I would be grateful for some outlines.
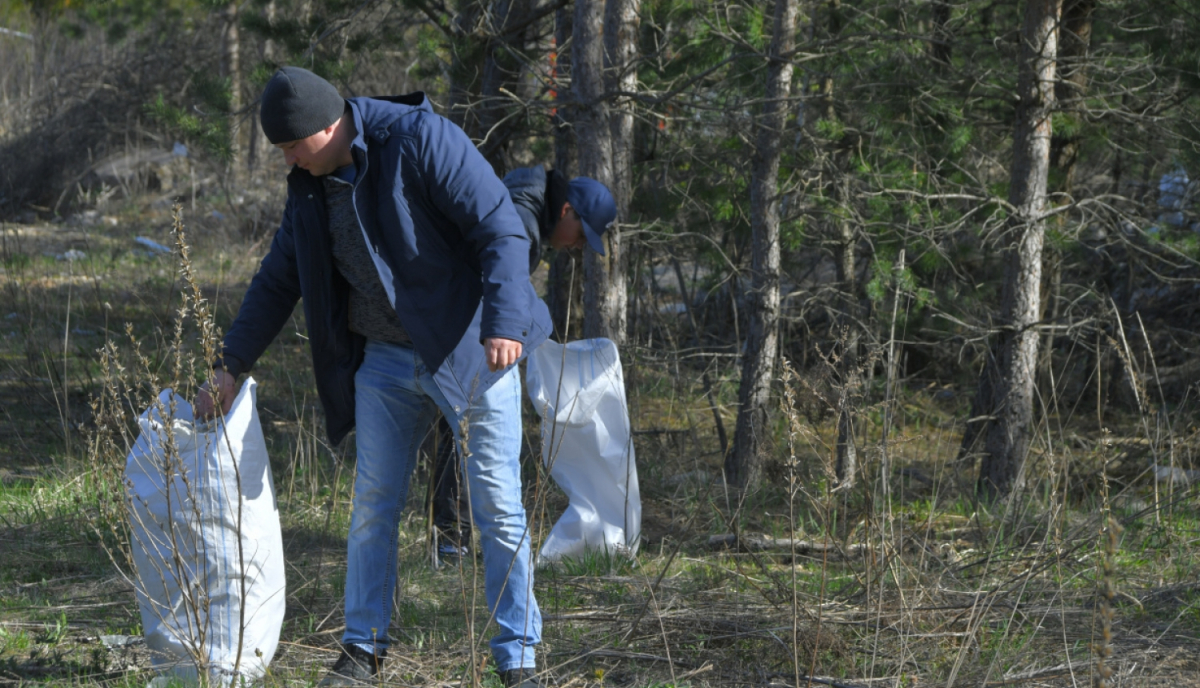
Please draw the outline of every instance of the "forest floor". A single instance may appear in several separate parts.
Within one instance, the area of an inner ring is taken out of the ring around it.
[[[546,685],[575,686],[830,685],[861,686],[1090,686],[1104,673],[1111,686],[1200,686],[1200,510],[1195,489],[1184,482],[1153,481],[1147,453],[1164,440],[1137,415],[1087,418],[1064,413],[1049,419],[1029,464],[1041,478],[1020,497],[986,508],[971,499],[973,466],[956,457],[970,390],[945,381],[901,379],[887,415],[878,402],[860,410],[861,486],[849,494],[831,493],[825,472],[834,430],[832,415],[779,412],[763,489],[741,495],[721,483],[722,452],[700,361],[710,361],[717,415],[732,430],[737,366],[723,358],[699,359],[659,346],[632,344],[622,351],[644,509],[642,549],[634,561],[599,555],[538,570],[535,589],[546,623],[538,658]],[[138,242],[138,236],[172,247],[170,202],[152,199],[57,223],[0,226],[0,683],[145,685],[151,676],[133,584],[105,550],[97,497],[106,458],[97,452],[88,402],[105,375],[97,352],[108,339],[127,349],[133,334],[154,371],[164,372],[180,298],[176,257]],[[289,594],[281,644],[265,683],[308,686],[338,657],[353,460],[352,440],[334,449],[325,444],[299,312],[254,370],[283,526]],[[425,497],[429,471],[419,468],[401,529],[392,647],[383,677],[390,686],[500,685],[487,663],[489,630],[478,561],[436,570],[430,565]],[[197,279],[225,327],[271,236],[240,216],[247,206],[203,201],[184,210]],[[536,545],[566,503],[534,459],[525,457],[527,494]],[[1194,421],[1176,417],[1169,432],[1173,460],[1188,468],[1198,443]],[[526,431],[536,455],[538,427],[526,408]],[[894,427],[885,439],[880,427],[886,414]],[[804,372],[791,391],[805,395]]]

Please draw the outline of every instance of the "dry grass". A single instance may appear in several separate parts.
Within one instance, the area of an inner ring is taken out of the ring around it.
[[[552,684],[576,686],[793,685],[875,686],[1085,686],[1105,676],[1109,686],[1200,686],[1200,516],[1193,487],[1153,483],[1147,476],[1143,417],[1107,418],[1111,436],[1075,417],[1051,417],[1031,462],[1031,489],[1001,505],[987,509],[971,501],[972,468],[955,460],[967,395],[912,381],[866,391],[872,404],[859,409],[860,486],[848,494],[831,492],[827,468],[836,436],[833,417],[798,410],[780,414],[765,486],[741,495],[724,487],[713,415],[696,360],[656,347],[630,346],[624,353],[645,512],[643,549],[636,564],[600,556],[539,572],[536,590],[546,621],[540,662]],[[4,226],[4,271],[0,278],[0,408],[0,560],[0,683],[145,684],[145,650],[105,636],[138,636],[140,621],[131,588],[118,576],[89,525],[104,517],[102,494],[113,489],[85,447],[95,423],[85,402],[101,383],[98,349],[108,337],[122,344],[126,321],[150,358],[150,370],[165,376],[181,287],[173,258],[140,255],[135,235],[170,244],[166,207],[128,205],[109,209],[116,224]],[[282,643],[266,683],[303,684],[317,680],[334,657],[339,639],[353,450],[325,445],[299,313],[255,369],[284,528],[289,598]],[[464,610],[482,601],[482,576],[467,568],[431,571],[428,554],[422,467],[402,526],[392,652],[383,677],[388,684],[433,686],[497,680],[470,658],[486,658],[486,614],[477,608],[471,633]],[[264,247],[261,236],[245,237],[240,224],[210,217],[227,200],[210,197],[189,218],[196,275],[220,325],[226,325]],[[563,500],[532,462],[526,476],[535,537],[548,530]],[[722,533],[802,540],[822,547],[711,550],[707,537]],[[707,359],[719,412],[730,428],[737,383],[730,360]],[[1180,432],[1171,445],[1182,466],[1196,445],[1195,435]],[[781,394],[780,410],[816,403],[794,382],[794,406]],[[54,258],[72,248],[88,255],[73,262]],[[1108,500],[1095,489],[1111,475]],[[1179,414],[1172,426],[1186,429],[1188,418]],[[880,473],[885,449],[892,470]]]

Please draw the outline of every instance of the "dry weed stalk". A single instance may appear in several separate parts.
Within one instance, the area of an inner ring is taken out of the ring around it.
[[[101,508],[91,524],[120,575],[149,601],[146,605],[164,626],[172,626],[181,616],[146,594],[151,587],[164,589],[170,584],[178,588],[182,600],[185,628],[175,628],[176,637],[191,661],[201,682],[235,680],[243,667],[243,640],[246,628],[245,605],[239,605],[236,656],[231,670],[211,665],[209,645],[212,641],[210,610],[217,591],[211,590],[209,576],[183,557],[190,550],[204,556],[202,543],[192,542],[187,523],[175,522],[179,514],[192,525],[202,523],[200,488],[179,445],[171,419],[176,418],[175,398],[190,398],[196,373],[215,357],[222,336],[194,273],[179,205],[174,206],[173,225],[182,289],[172,333],[163,350],[148,355],[130,323],[125,325],[126,353],[111,339],[99,350],[102,373],[100,391],[90,400],[96,425],[88,447],[90,461],[97,466],[111,492],[100,497]],[[161,420],[161,447],[153,453],[149,470],[161,478],[169,516],[164,524],[150,517],[148,505],[135,493],[133,481],[125,477],[126,461],[139,436],[134,421],[146,407],[156,410]],[[242,548],[242,480],[236,460],[233,464],[235,492],[229,500],[236,503],[237,570],[246,571],[246,555]],[[167,549],[169,558],[161,562],[151,557],[152,572],[132,566],[134,546],[150,551]],[[165,405],[159,398],[159,393],[171,387],[178,395]],[[189,326],[195,323],[200,354],[188,339]],[[247,598],[248,576],[238,577],[242,601]],[[213,422],[219,438],[225,437],[223,419]],[[208,452],[207,440],[197,451]]]
[[[1112,655],[1112,624],[1115,613],[1113,602],[1116,595],[1116,557],[1122,526],[1112,514],[1109,498],[1109,484],[1106,469],[1102,469],[1102,527],[1100,533],[1100,544],[1101,554],[1097,609],[1100,622],[1100,640],[1093,644],[1093,651],[1097,659],[1094,681],[1095,688],[1111,688],[1112,668],[1107,661]]]
[[[478,642],[475,631],[475,612],[477,605],[478,581],[479,573],[476,558],[469,556],[471,567],[470,601],[466,599],[467,585],[463,566],[458,566],[460,587],[463,603],[463,610],[467,633],[467,639],[470,655],[470,671],[469,680],[472,688],[478,688],[481,684],[486,657],[481,659],[478,650]],[[457,450],[451,459],[459,463],[462,469],[460,476],[462,489],[465,490],[468,513],[468,520],[472,525],[472,532],[475,532],[470,482],[467,472],[470,454],[469,443],[469,409],[459,418],[459,438],[456,442]],[[458,535],[461,544],[462,531]],[[488,624],[493,620],[489,617]]]
[[[791,546],[791,557],[793,564],[791,568],[791,603],[792,649],[795,685],[799,686],[801,677],[799,657],[799,611],[798,588],[796,565],[796,525],[795,500],[799,487],[797,476],[797,468],[796,437],[802,427],[796,405],[796,395],[794,387],[796,373],[788,358],[782,357],[783,387],[785,401],[784,410],[788,423],[787,443],[789,452],[787,461],[788,479],[788,512]],[[820,629],[820,613],[818,613],[817,635],[819,639]]]
[[[478,688],[483,685],[483,677],[489,656],[480,653],[480,646],[488,639],[487,632],[495,620],[500,607],[490,610],[483,628],[477,634],[475,625],[480,573],[478,560],[474,557],[468,557],[471,565],[470,600],[467,599],[464,567],[459,565],[459,576],[464,618],[466,622],[471,669],[469,678],[472,688]],[[470,416],[472,409],[469,405],[459,419],[459,438],[456,443],[457,451],[453,460],[461,462],[461,484],[466,496],[468,522],[472,524],[471,532],[477,532],[474,523],[473,501],[471,496],[469,459],[472,455],[469,445],[470,437]],[[532,519],[528,517],[528,513],[536,513],[545,498],[544,490],[536,496],[533,508],[528,510],[525,527],[512,558],[508,562],[503,584],[497,594],[497,600],[508,584],[522,544],[529,538],[530,571],[534,568],[535,547],[532,538]],[[528,586],[524,592],[527,598],[533,595],[533,577],[530,576]],[[524,630],[528,631],[530,620],[527,615]]]
[[[830,541],[833,529],[838,527],[838,519],[848,519],[849,508],[839,514],[837,509],[839,498],[847,501],[853,485],[853,476],[840,475],[838,463],[838,440],[853,442],[853,437],[840,437],[830,447],[810,425],[800,422],[797,390],[795,385],[797,381],[811,394],[822,400],[841,417],[848,399],[846,382],[837,391],[839,399],[836,405],[827,398],[807,379],[799,375],[790,362],[784,359],[784,377],[785,411],[788,421],[789,469],[789,512],[794,508],[794,494],[804,493],[814,514],[819,515],[822,521],[823,539],[820,582],[815,619],[815,628],[807,672],[800,673],[796,648],[797,686],[802,677],[808,686],[813,683],[822,636],[829,570],[829,555],[833,547]],[[803,437],[811,449],[821,460],[824,490],[819,494],[806,489],[798,482],[795,443],[797,437]],[[836,370],[840,360],[836,353],[820,355],[826,370]],[[793,600],[795,600],[795,563],[797,538],[792,536]],[[797,601],[793,605],[793,618],[800,612]],[[794,647],[798,639],[798,628],[794,635]]]

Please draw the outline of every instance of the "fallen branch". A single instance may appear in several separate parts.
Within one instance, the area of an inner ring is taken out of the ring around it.
[[[789,538],[778,538],[762,535],[743,533],[739,539],[738,535],[730,533],[710,536],[706,544],[709,549],[719,550],[724,549],[751,552],[769,552],[785,554],[793,553],[800,555],[823,554],[837,555],[846,558],[863,556],[868,550],[868,544],[854,544],[843,546],[833,543],[816,542]]]
[[[798,675],[802,683],[807,683],[825,685],[834,688],[869,688],[861,683],[847,683],[834,678],[825,677],[809,676],[802,673]],[[770,679],[779,678],[785,678],[790,681],[795,677],[791,675],[773,674]],[[772,681],[769,685],[774,686],[780,685]],[[879,679],[866,679],[870,681],[875,681]],[[893,681],[890,677],[884,680]]]
[[[1095,661],[1089,660],[1084,660],[1071,664],[1060,664],[1056,666],[1032,670],[1009,675],[993,681],[988,681],[985,685],[989,688],[1009,685],[1036,680],[1041,680],[1071,676],[1075,673],[1082,673],[1090,671]]]

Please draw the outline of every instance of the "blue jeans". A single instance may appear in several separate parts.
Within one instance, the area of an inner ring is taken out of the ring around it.
[[[349,537],[345,603],[346,630],[342,641],[378,651],[387,647],[396,573],[398,525],[421,440],[432,425],[437,407],[450,419],[458,417],[437,386],[430,372],[413,349],[369,340],[362,365],[356,373],[357,472]],[[474,524],[481,537],[487,603],[499,629],[490,642],[498,671],[535,667],[534,646],[541,641],[541,615],[534,596],[530,540],[521,494],[519,455],[521,444],[521,385],[515,365],[467,409],[468,455],[462,467]],[[451,422],[456,441],[460,439],[459,423]]]

